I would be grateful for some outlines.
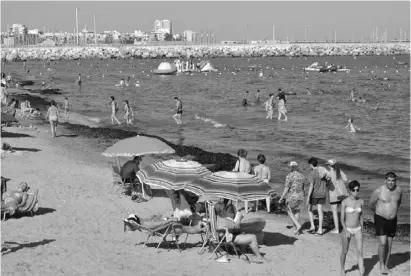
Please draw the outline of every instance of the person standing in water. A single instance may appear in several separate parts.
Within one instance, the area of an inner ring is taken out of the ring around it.
[[[114,119],[119,125],[121,124],[119,120],[116,117],[116,113],[117,113],[119,108],[118,105],[117,100],[116,102],[114,96],[109,97],[111,98],[111,103],[110,101],[111,109],[111,116],[112,124],[114,124]]]
[[[283,121],[287,121],[288,118],[287,117],[286,103],[285,96],[284,94],[281,94],[277,97],[279,98],[278,105],[278,120],[281,121],[282,114],[285,117]]]
[[[242,105],[244,106],[248,106],[248,101],[247,100],[249,92],[247,91],[246,91],[243,98]]]
[[[348,131],[354,133],[357,131],[355,130],[360,130],[360,128],[357,128],[353,123],[353,119],[348,119],[348,123],[346,127],[344,128],[350,128],[350,131]]]
[[[392,243],[396,233],[397,225],[397,215],[402,199],[402,190],[396,183],[396,174],[393,172],[388,172],[385,177],[385,185],[383,185],[374,191],[369,202],[369,208],[375,213],[374,218],[374,222],[376,233],[379,239],[378,253],[380,265],[380,270],[382,275],[386,275],[390,272],[387,267],[391,253]]]
[[[70,103],[67,97],[65,97],[64,102],[64,106],[65,116],[68,117],[70,109]]]
[[[81,74],[78,74],[78,78],[76,82],[79,87],[79,90],[81,90],[82,81]]]
[[[178,97],[174,97],[174,99],[176,102],[176,114],[173,115],[173,117],[177,124],[182,124],[181,118],[183,113],[183,109],[181,99],[180,101]]]
[[[132,118],[129,118],[131,117],[129,116],[134,117],[134,114],[132,109],[129,104],[129,101],[127,100],[123,101],[125,102],[124,108],[125,112],[124,120],[125,119],[127,124],[131,124],[132,122]]]
[[[260,102],[260,90],[257,90],[256,95],[256,101],[257,103]]]
[[[267,111],[267,115],[266,119],[270,119],[271,120],[273,119],[273,115],[274,97],[273,93],[270,93],[269,95],[269,99],[265,102],[264,103],[262,106],[265,106],[265,110]]]

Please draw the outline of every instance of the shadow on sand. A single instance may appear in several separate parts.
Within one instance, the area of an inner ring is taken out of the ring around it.
[[[299,240],[298,239],[279,233],[268,232],[264,232],[264,245],[269,246],[288,245],[293,245],[295,241]]]
[[[1,133],[1,137],[6,138],[21,138],[26,137],[33,138],[33,136],[27,134],[21,133],[15,133],[4,131],[2,132]]]
[[[20,243],[12,242],[5,242],[4,244],[10,249],[9,251],[4,253],[5,254],[12,253],[24,248],[33,248],[41,245],[45,245],[55,241],[55,239],[44,239],[44,240],[36,242],[26,243],[18,244]]]
[[[17,147],[13,147],[13,150],[16,151],[26,151],[33,152],[37,152],[41,151],[40,149],[32,148],[25,148]]]

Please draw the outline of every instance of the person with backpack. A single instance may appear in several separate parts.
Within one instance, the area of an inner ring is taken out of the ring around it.
[[[114,96],[109,97],[111,98],[111,104],[110,102],[111,108],[111,116],[112,124],[114,124],[114,120],[120,125],[121,125],[120,121],[116,118],[116,113],[118,112],[119,108],[117,101],[116,102]]]

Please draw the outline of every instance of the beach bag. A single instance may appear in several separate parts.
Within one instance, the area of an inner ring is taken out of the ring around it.
[[[348,191],[345,186],[344,182],[341,183],[341,181],[337,181],[336,186],[337,198],[340,202],[349,196]]]

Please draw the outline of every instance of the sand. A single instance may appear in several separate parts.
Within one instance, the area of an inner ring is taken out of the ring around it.
[[[107,164],[108,160],[93,148],[94,139],[79,138],[60,127],[58,131],[59,138],[52,139],[47,126],[39,126],[37,131],[29,128],[8,127],[2,128],[9,133],[2,133],[2,141],[20,149],[14,153],[1,153],[2,175],[12,179],[8,183],[9,190],[15,189],[20,182],[25,181],[31,186],[31,191],[39,190],[39,212],[35,215],[9,219],[2,223],[2,242],[12,247],[12,251],[2,256],[1,271],[3,275],[200,275],[340,275],[339,255],[340,249],[339,235],[327,234],[321,237],[305,233],[297,237],[286,227],[290,222],[284,217],[272,215],[264,215],[268,219],[265,230],[265,245],[260,246],[260,251],[272,262],[264,264],[249,264],[230,256],[230,263],[219,263],[208,259],[210,253],[197,254],[198,249],[194,244],[200,240],[200,235],[189,235],[187,243],[187,248],[180,253],[173,246],[169,252],[166,247],[154,252],[155,243],[150,243],[147,249],[138,244],[145,240],[145,235],[138,232],[124,234],[122,220],[132,212],[146,218],[156,214],[170,215],[172,212],[170,200],[165,198],[155,198],[145,203],[137,204],[113,189],[111,172]],[[391,275],[410,275],[410,259],[409,244],[395,242],[389,267],[392,271]],[[369,239],[364,242],[364,255],[367,275],[379,275],[376,239]],[[347,275],[358,275],[353,242],[346,260]],[[258,216],[259,214],[252,213],[248,216]]]

